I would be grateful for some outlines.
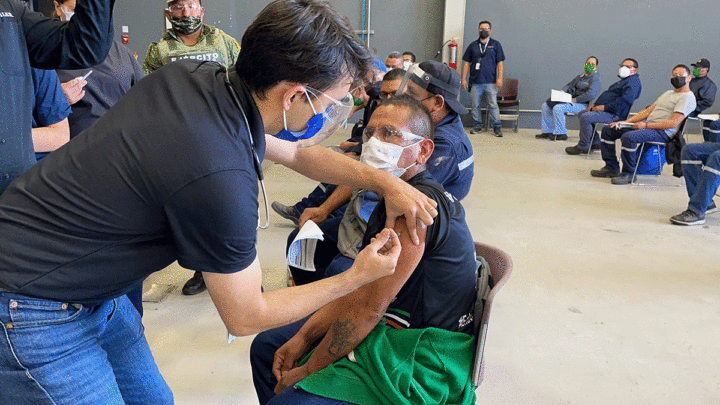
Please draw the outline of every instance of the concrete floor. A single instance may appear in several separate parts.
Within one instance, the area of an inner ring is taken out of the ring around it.
[[[602,167],[602,160],[566,155],[563,150],[577,141],[577,132],[571,132],[569,142],[554,142],[534,139],[535,129],[514,133],[508,130],[504,138],[495,138],[487,133],[471,136],[475,153],[475,180],[470,194],[463,202],[474,239],[500,247],[512,256],[515,266],[513,276],[496,298],[488,334],[485,381],[477,391],[479,404],[720,404],[720,322],[720,213],[709,215],[705,226],[683,227],[670,225],[667,218],[686,209],[687,195],[669,168],[649,186],[614,186],[606,179],[591,178],[588,171]],[[207,293],[192,297],[181,296],[178,289],[192,273],[173,266],[149,278],[146,289],[153,283],[177,286],[161,303],[147,303],[144,321],[148,338],[158,364],[175,395],[177,404],[256,404],[247,355],[252,338],[240,338],[228,346],[225,329]],[[259,231],[259,253],[264,272],[264,288],[278,288],[285,282],[284,245],[291,226],[272,212],[270,229]],[[265,164],[269,200],[291,203],[309,192],[316,183],[280,166]]]

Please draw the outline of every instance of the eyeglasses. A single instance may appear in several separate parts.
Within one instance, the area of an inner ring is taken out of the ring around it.
[[[338,100],[330,96],[325,93],[315,89],[308,86],[305,86],[307,93],[313,96],[317,101],[322,96],[330,100],[332,102],[325,108],[325,114],[327,118],[331,118],[335,116],[334,111],[341,110],[345,110],[348,106],[352,107],[354,104],[354,99],[351,93],[349,91],[342,100]],[[315,110],[315,108],[312,104],[312,99],[311,102],[312,109]]]
[[[362,137],[364,143],[374,136],[383,142],[390,143],[398,143],[404,140],[418,142],[424,139],[423,137],[407,131],[402,131],[393,126],[385,126],[378,128],[366,127],[363,132]]]
[[[185,9],[187,9],[191,11],[197,10],[202,8],[202,6],[198,4],[190,4],[186,5],[175,5],[169,6],[166,10],[172,13],[177,13],[181,12]]]

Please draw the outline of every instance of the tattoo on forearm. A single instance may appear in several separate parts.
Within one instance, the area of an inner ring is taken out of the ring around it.
[[[352,349],[358,341],[357,326],[352,323],[350,319],[346,319],[345,321],[337,321],[332,324],[329,333],[331,339],[330,344],[327,350],[330,355],[335,356],[342,355],[348,348]]]

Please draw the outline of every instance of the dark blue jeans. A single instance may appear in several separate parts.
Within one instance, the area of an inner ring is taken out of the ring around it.
[[[720,143],[705,142],[700,144],[688,144],[682,149],[681,156],[682,167],[687,189],[689,199],[688,209],[698,214],[704,215],[708,207],[712,202],[715,194],[720,184]]]
[[[95,307],[87,307],[0,291],[0,404],[22,405],[27,404],[173,404],[173,395],[157,368],[144,335],[140,315],[125,296],[104,303]]]
[[[641,143],[649,141],[662,142],[666,142],[670,139],[663,131],[652,129],[643,129],[639,130],[623,131],[607,126],[602,129],[601,142],[602,142],[601,149],[602,157],[607,167],[614,171],[620,171],[620,165],[617,158],[615,144],[616,139],[621,139],[621,158],[623,163],[621,172],[630,174],[634,173],[639,153],[639,147]]]
[[[614,121],[615,117],[612,115],[603,111],[586,111],[578,114],[580,128],[579,133],[579,141],[577,147],[581,149],[586,150],[591,147],[590,141],[593,134],[593,127],[595,123],[610,123]],[[593,140],[593,144],[597,144],[601,141],[598,136],[594,136]]]
[[[703,137],[705,142],[720,142],[720,120],[715,121],[703,120]]]

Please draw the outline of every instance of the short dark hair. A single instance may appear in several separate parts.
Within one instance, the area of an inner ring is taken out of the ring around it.
[[[388,54],[387,58],[394,59],[402,59],[402,55],[398,52],[390,52],[392,53]]]
[[[414,53],[409,51],[404,51],[402,55],[410,55],[411,59],[412,60],[410,61],[414,63],[416,61],[416,57]]]
[[[410,112],[409,122],[405,126],[415,134],[428,139],[434,139],[434,126],[432,123],[430,112],[423,104],[407,94],[396,96],[383,100],[376,109],[386,106],[395,106],[408,109]]]
[[[637,69],[638,67],[639,69],[639,65],[638,63],[635,59],[631,58],[626,58],[622,61],[629,61],[633,62],[633,67]]]
[[[586,59],[588,59],[593,58],[591,59],[595,59],[596,63],[596,66],[599,66],[599,62],[598,58],[594,56],[591,56]]]
[[[672,69],[673,71],[678,68],[681,68],[685,70],[688,75],[692,74],[689,68],[689,67],[683,64],[678,64]]]
[[[400,68],[393,68],[384,75],[383,80],[384,81],[402,80],[406,72],[404,69]]]
[[[237,60],[235,69],[251,90],[262,98],[271,87],[283,81],[305,84],[320,91],[324,91],[334,86],[343,78],[347,76],[353,79],[365,76],[372,66],[372,60],[367,50],[355,34],[348,19],[337,13],[326,0],[275,0],[263,9],[248,28],[241,41],[241,49]]]
[[[483,24],[488,24],[490,29],[492,29],[492,25],[491,22],[484,20],[486,21],[481,21],[479,24],[479,26]]]

